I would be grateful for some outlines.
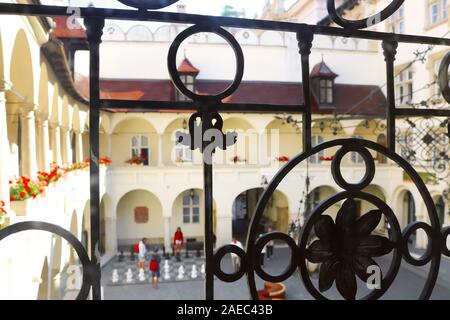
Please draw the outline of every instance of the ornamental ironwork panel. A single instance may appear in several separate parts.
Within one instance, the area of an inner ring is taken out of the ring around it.
[[[118,0],[131,9],[80,8],[79,15],[85,21],[90,58],[89,138],[90,142],[90,190],[91,236],[90,259],[86,250],[76,237],[57,225],[34,221],[13,224],[0,231],[0,240],[16,233],[28,230],[43,230],[63,237],[75,248],[83,267],[83,283],[77,299],[86,299],[91,289],[93,299],[101,299],[100,280],[101,276],[99,248],[100,235],[99,172],[99,118],[101,109],[193,110],[189,123],[189,133],[178,133],[179,143],[201,151],[203,155],[206,277],[205,282],[205,299],[214,299],[214,275],[225,282],[235,282],[246,275],[251,297],[257,299],[255,275],[267,281],[281,282],[297,271],[313,298],[322,299],[333,282],[344,299],[355,299],[357,295],[356,278],[366,279],[365,268],[376,264],[373,258],[392,252],[392,260],[388,272],[383,276],[380,288],[373,289],[364,299],[378,299],[389,289],[398,272],[402,259],[416,267],[431,263],[427,279],[420,295],[420,299],[428,299],[433,291],[439,270],[441,255],[450,256],[445,241],[450,232],[450,228],[441,230],[435,206],[425,184],[408,160],[396,154],[396,121],[398,117],[450,117],[450,110],[429,110],[410,108],[396,108],[394,89],[394,65],[398,43],[411,43],[450,46],[450,39],[370,31],[364,29],[386,20],[400,8],[405,0],[394,0],[380,12],[370,17],[355,21],[346,20],[337,12],[334,0],[327,0],[327,7],[330,18],[339,27],[332,27],[299,23],[266,21],[153,11],[174,4],[178,0]],[[302,114],[302,130],[303,150],[281,168],[266,187],[259,200],[249,228],[246,249],[231,245],[226,245],[213,252],[213,165],[211,159],[216,148],[225,149],[235,143],[238,138],[235,133],[223,133],[220,113],[229,111],[242,112],[278,112]],[[361,139],[336,139],[313,147],[311,141],[311,89],[309,75],[309,59],[315,35],[327,35],[380,41],[386,64],[387,105],[385,110],[386,146]],[[192,25],[175,38],[169,50],[167,65],[172,80],[177,89],[192,101],[130,101],[101,99],[99,93],[99,48],[105,19],[182,23]],[[260,104],[223,103],[223,99],[230,96],[240,85],[244,70],[244,58],[241,47],[232,34],[225,29],[230,27],[282,31],[296,34],[301,62],[304,101],[295,106]],[[330,197],[315,207],[307,218],[297,241],[284,233],[273,232],[257,238],[258,227],[264,210],[275,190],[291,170],[311,156],[329,148],[339,148],[332,160],[330,171],[336,184],[344,190]],[[216,95],[199,95],[186,88],[179,78],[175,61],[178,48],[184,39],[199,32],[212,32],[223,38],[233,49],[236,60],[236,73],[232,85]],[[374,178],[376,167],[370,151],[374,151],[385,156],[403,169],[411,178],[426,206],[426,213],[430,223],[413,222],[402,231],[395,215],[387,203],[363,190]],[[289,265],[282,274],[274,276],[263,270],[257,260],[264,246],[273,239],[285,242],[291,250]],[[0,4],[0,14],[47,17],[56,16],[70,16],[72,12],[68,7],[24,4]],[[348,183],[341,173],[341,160],[349,152],[359,153],[365,163],[365,174],[359,183]],[[420,228],[428,235],[429,248],[421,258],[411,256],[407,246],[409,237]],[[450,53],[443,59],[439,73],[439,84],[445,100],[450,103],[450,91],[447,72],[450,61]],[[236,253],[241,259],[240,268],[233,274],[224,273],[219,262],[226,253]],[[448,151],[448,139],[440,131],[437,136],[425,130],[418,141],[425,146],[440,140]],[[389,238],[370,234],[383,216],[390,222],[392,232]],[[321,263],[318,289],[313,285],[306,267],[307,262]],[[367,201],[377,208],[360,217],[356,218],[355,199]],[[324,214],[334,203],[344,201],[335,221]],[[318,239],[311,243],[308,239],[313,231]],[[444,125],[448,137],[449,123],[447,119]],[[416,123],[412,130],[422,125]]]

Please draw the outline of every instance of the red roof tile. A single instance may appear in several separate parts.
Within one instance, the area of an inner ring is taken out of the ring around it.
[[[186,58],[181,62],[181,63],[177,69],[179,73],[188,73],[197,74],[201,71],[200,70],[193,66],[191,62]]]
[[[312,95],[312,114],[343,114],[384,115],[386,99],[379,87],[367,85],[335,84],[335,99],[334,108],[320,108],[314,95]],[[248,81],[242,83],[236,91],[229,97],[223,100],[224,103],[243,103],[293,105],[298,105],[304,103],[302,83],[284,82],[264,82]],[[170,80],[149,80],[109,79],[100,81],[101,99],[153,101],[173,101],[175,97],[175,89]],[[196,85],[197,93],[208,94],[218,94],[231,84],[227,81],[197,80]],[[84,97],[88,98],[89,83],[86,77],[77,74],[75,78],[78,90]]]
[[[58,16],[53,18],[56,25],[52,32],[52,35],[58,38],[86,38],[86,33],[84,28],[79,24],[77,20],[74,19],[69,21],[69,17],[64,17]]]

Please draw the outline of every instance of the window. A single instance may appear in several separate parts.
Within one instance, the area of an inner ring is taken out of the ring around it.
[[[149,145],[149,140],[147,136],[143,135],[136,135],[132,137],[131,146],[131,156],[140,155],[144,158],[144,165],[149,165],[150,154]]]
[[[180,78],[183,83],[188,90],[194,92],[195,92],[195,88],[194,81],[195,83],[195,78],[193,75],[185,74],[180,74]],[[177,99],[179,101],[186,101],[190,100],[190,99],[177,90],[176,89]]]
[[[183,196],[182,200],[183,210],[183,223],[199,223],[200,221],[200,207],[199,196],[197,195],[192,191],[191,190],[191,194]]]
[[[321,151],[311,156],[310,159],[311,163],[316,164],[320,163],[320,158],[324,156],[324,150]],[[312,135],[312,146],[314,147],[324,142],[324,138],[323,137],[318,135],[314,135],[313,137]]]
[[[399,105],[403,105],[408,104],[412,102],[413,94],[413,71],[409,68],[400,72],[399,72],[395,79],[395,87],[396,101]]]
[[[319,100],[320,104],[332,104],[333,102],[333,80],[325,79],[321,79],[319,82],[319,93],[320,95]]]
[[[399,33],[401,34],[405,32],[404,27],[405,23],[404,16],[404,8],[402,5],[399,10],[397,10],[394,14],[389,17],[388,24],[388,31],[395,33]]]
[[[429,25],[433,25],[439,23],[448,19],[447,4],[447,0],[430,0],[428,6],[428,12],[429,18],[428,16]]]
[[[176,162],[192,162],[192,151],[189,146],[187,146],[183,145],[178,142],[176,142],[175,150]]]

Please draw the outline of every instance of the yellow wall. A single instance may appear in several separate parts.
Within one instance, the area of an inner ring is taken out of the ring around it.
[[[135,190],[125,195],[119,202],[117,209],[117,236],[119,245],[133,243],[137,240],[145,237],[157,240],[154,238],[163,239],[164,235],[164,222],[162,214],[162,206],[158,199],[152,193],[142,190]],[[134,209],[137,207],[148,207],[149,211],[149,218],[147,223],[139,224],[134,221]]]

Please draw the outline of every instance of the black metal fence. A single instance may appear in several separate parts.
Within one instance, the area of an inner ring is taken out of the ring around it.
[[[435,206],[425,185],[416,171],[405,159],[395,153],[395,132],[396,118],[401,116],[420,117],[450,117],[450,110],[438,110],[407,108],[396,109],[394,90],[394,64],[398,43],[411,43],[450,46],[450,39],[370,31],[362,30],[386,19],[399,9],[405,0],[394,0],[381,12],[371,17],[355,21],[347,21],[337,13],[334,0],[328,0],[329,17],[341,27],[333,27],[295,23],[205,16],[147,10],[163,8],[177,0],[118,0],[139,10],[104,9],[91,7],[80,9],[80,17],[84,18],[90,54],[90,165],[91,259],[77,238],[59,226],[41,222],[27,222],[14,224],[0,231],[0,240],[12,234],[28,230],[44,230],[58,235],[65,239],[75,248],[83,266],[83,284],[77,299],[86,299],[91,288],[93,299],[101,299],[100,280],[101,276],[99,250],[100,223],[99,208],[99,114],[102,109],[133,108],[152,110],[194,110],[189,123],[189,135],[180,136],[180,142],[202,152],[204,159],[205,258],[206,262],[205,299],[214,299],[214,275],[225,282],[234,282],[247,274],[251,298],[258,299],[255,281],[255,273],[264,280],[280,283],[298,270],[307,290],[317,299],[326,298],[320,293],[329,289],[335,280],[338,291],[345,299],[355,299],[357,292],[355,276],[367,280],[366,268],[376,263],[371,259],[392,252],[392,260],[388,273],[383,276],[380,288],[372,290],[366,299],[378,299],[387,291],[397,275],[402,258],[414,266],[431,265],[420,299],[430,298],[438,275],[441,255],[450,256],[450,252],[445,244],[450,228],[441,230]],[[211,156],[216,147],[224,149],[235,142],[236,136],[222,133],[222,121],[220,111],[252,111],[302,113],[303,149],[277,173],[262,194],[251,222],[245,251],[229,244],[213,252],[213,182]],[[387,92],[386,120],[387,132],[387,147],[361,139],[342,139],[330,141],[312,148],[311,140],[311,91],[309,75],[309,59],[314,35],[349,37],[380,41],[386,62]],[[171,45],[168,57],[168,70],[176,88],[193,101],[129,101],[101,99],[99,93],[99,48],[105,19],[182,23],[193,25],[178,35]],[[295,106],[253,104],[223,103],[223,99],[231,95],[240,85],[244,69],[244,57],[240,46],[226,27],[282,31],[296,34],[301,62],[304,103]],[[297,243],[286,234],[275,232],[257,238],[257,228],[265,207],[274,191],[286,175],[297,165],[312,155],[332,147],[339,147],[330,167],[333,179],[344,191],[332,196],[316,207],[305,222]],[[176,55],[181,42],[188,37],[199,32],[212,32],[225,39],[235,52],[237,69],[233,83],[221,93],[214,95],[199,95],[188,90],[179,79],[176,66]],[[374,178],[376,167],[369,150],[383,154],[404,169],[418,189],[425,203],[430,224],[414,221],[402,231],[394,213],[389,206],[377,197],[362,191]],[[286,242],[292,252],[289,266],[280,276],[268,275],[257,262],[261,251],[267,242],[274,239]],[[18,4],[0,4],[0,14],[50,17],[71,15],[68,7]],[[364,160],[367,172],[359,183],[349,183],[341,176],[340,161],[347,152],[358,152]],[[419,229],[425,230],[429,240],[428,250],[420,259],[413,258],[408,249],[408,238]],[[233,274],[224,273],[219,264],[224,255],[233,252],[241,258],[241,268]],[[450,88],[448,84],[448,69],[450,58],[449,53],[443,60],[440,70],[439,83],[445,100],[450,103]],[[368,201],[378,209],[357,220],[354,209],[356,198]],[[371,235],[383,214],[393,228],[390,238]],[[312,284],[306,265],[307,261],[321,264],[319,279],[319,290]],[[333,204],[344,200],[335,222],[323,213]],[[319,239],[308,245],[308,239],[313,229]]]

